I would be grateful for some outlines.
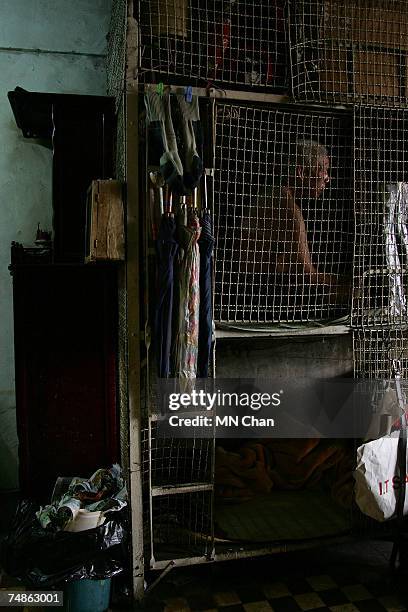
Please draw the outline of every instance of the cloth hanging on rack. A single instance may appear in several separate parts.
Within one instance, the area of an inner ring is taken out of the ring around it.
[[[170,93],[166,91],[162,93],[149,91],[145,95],[145,104],[147,113],[148,129],[148,164],[155,166],[160,165],[160,173],[175,195],[189,195],[197,186],[203,173],[202,150],[202,137],[198,99],[197,95],[192,97],[189,103],[182,94],[175,96],[175,103],[172,108]]]
[[[403,280],[403,272],[407,264],[408,256],[408,184],[403,182],[398,182],[385,185],[384,198],[385,202],[384,221],[385,251],[389,282],[389,313],[391,317],[399,318],[407,315],[407,304]]]
[[[145,95],[145,103],[149,125],[148,141],[149,145],[148,160],[150,164],[157,165],[157,155],[161,156],[159,157],[160,172],[174,194],[183,195],[187,193],[183,182],[183,166],[178,152],[177,141],[171,115],[170,96],[168,92],[161,94],[154,92],[147,92]]]
[[[180,112],[179,116],[179,124],[176,129],[179,127],[182,139],[183,161],[184,172],[183,179],[185,189],[191,191],[195,189],[198,185],[203,172],[203,163],[201,157],[202,141],[198,99],[197,95],[192,97],[188,103],[184,95],[177,95],[176,98]]]
[[[213,235],[211,217],[208,212],[204,212],[200,219],[202,229],[198,243],[200,252],[200,303],[199,328],[197,375],[200,378],[207,378],[209,366],[211,349],[213,328],[212,307],[212,256],[215,240]]]
[[[170,374],[170,354],[171,348],[172,326],[173,293],[174,279],[174,259],[178,249],[178,245],[175,239],[176,224],[174,217],[164,213],[162,217],[157,241],[158,269],[158,291],[155,321],[155,334],[158,374],[159,378],[167,378]]]
[[[200,254],[197,242],[200,236],[201,230],[197,216],[194,210],[188,209],[186,220],[186,210],[182,207],[177,215],[177,237],[180,248],[177,263],[177,293],[174,310],[174,338],[172,351],[173,361],[173,373],[176,378],[186,378],[191,379],[196,378],[197,367],[199,324],[199,312],[200,294],[199,287],[200,265]]]

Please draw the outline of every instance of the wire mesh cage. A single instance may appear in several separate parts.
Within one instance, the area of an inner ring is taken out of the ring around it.
[[[160,437],[157,432],[157,424],[153,422],[151,429],[150,449],[145,451],[149,454],[149,467],[151,471],[151,481],[153,486],[159,486],[178,485],[198,483],[211,483],[211,473],[213,446],[213,439],[180,439]]]
[[[353,335],[354,353],[354,362],[355,376],[359,378],[366,378],[380,380],[389,380],[393,378],[397,370],[402,379],[406,379],[408,375],[408,330],[394,329],[375,330],[371,329],[363,330],[359,329],[354,331]]]
[[[152,501],[151,545],[151,556],[155,561],[171,559],[182,557],[186,558],[205,555],[211,553],[212,543],[212,496],[210,491],[201,491],[199,492],[176,495],[168,495],[161,497],[154,497]]]
[[[227,84],[245,87],[266,87],[283,88],[286,84],[287,45],[286,38],[285,0],[262,0],[258,2],[251,0],[139,0],[139,10],[137,19],[140,24],[141,38],[141,79],[152,80],[152,75],[165,79],[170,83],[177,82],[177,76],[193,80],[192,84],[206,83]]]
[[[356,236],[354,266],[355,284],[352,323],[357,326],[403,326],[408,324],[408,315],[406,295],[407,288],[408,240],[408,188],[405,153],[408,136],[408,112],[404,109],[391,109],[363,106],[355,109],[355,210]]]
[[[351,102],[356,101],[372,104],[397,105],[407,101],[407,74],[406,67],[408,44],[408,6],[404,0],[292,0],[290,4],[292,72],[292,85],[295,98],[303,100],[319,100],[325,102]]]
[[[352,173],[352,123],[349,113],[336,114],[282,107],[219,103],[216,109],[216,163],[214,183],[214,207],[216,240],[215,261],[215,320],[219,322],[252,323],[278,323],[320,321],[347,315],[349,311],[349,283],[353,234],[351,177]]]

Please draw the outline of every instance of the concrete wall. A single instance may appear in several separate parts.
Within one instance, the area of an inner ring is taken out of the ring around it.
[[[2,154],[0,160],[0,314],[0,489],[17,487],[17,440],[15,420],[14,367],[12,320],[12,286],[9,272],[10,244],[12,240],[27,243],[33,243],[37,222],[45,229],[51,228],[51,151],[25,139],[17,129],[7,97],[7,92],[19,86],[32,91],[87,94],[106,94],[106,72],[105,65],[106,43],[112,0],[0,0],[0,137]]]

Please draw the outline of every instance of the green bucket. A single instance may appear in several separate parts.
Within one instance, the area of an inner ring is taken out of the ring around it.
[[[68,584],[64,590],[64,612],[104,612],[109,606],[111,586],[111,579],[97,580],[84,579],[74,581]]]

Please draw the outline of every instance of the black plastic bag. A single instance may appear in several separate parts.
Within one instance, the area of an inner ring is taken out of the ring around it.
[[[2,546],[2,565],[7,573],[22,580],[28,586],[47,588],[62,583],[80,579],[103,579],[113,577],[128,568],[127,542],[128,538],[128,517],[126,508],[120,511],[107,512],[104,524],[96,528],[80,532],[71,532],[59,531],[55,533],[43,529],[35,515],[38,508],[32,502],[23,500],[18,507],[9,532]]]

